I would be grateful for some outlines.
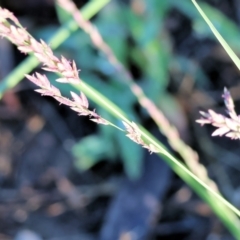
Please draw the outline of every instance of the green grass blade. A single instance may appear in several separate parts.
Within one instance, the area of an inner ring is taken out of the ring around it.
[[[209,26],[213,33],[225,50],[228,54],[239,70],[240,70],[240,61],[236,54],[234,52],[228,44],[220,34],[209,19],[200,7],[195,0],[192,0],[193,3],[199,12],[200,14],[206,22],[208,26]]]
[[[0,86],[0,99],[1,99],[5,91],[12,88],[18,84],[24,77],[24,74],[27,74],[31,72],[34,68],[38,66],[39,62],[35,57],[36,56],[30,55],[32,56],[29,56],[21,63],[7,76],[1,81]],[[75,20],[71,19],[65,24],[50,38],[48,42],[53,50],[59,47],[72,33],[78,29],[78,26]],[[111,0],[92,0],[81,9],[82,14],[85,19],[89,19],[92,17],[104,7]]]
[[[220,195],[213,190],[205,183],[201,180],[185,167],[185,165],[183,164],[168,152],[165,147],[146,130],[142,127],[140,127],[142,135],[147,142],[151,143],[158,148],[161,152],[160,156],[164,158],[167,163],[173,170],[176,173],[200,196],[204,200],[205,200],[216,214],[222,221],[236,239],[240,239],[240,224],[238,219],[236,215],[240,216],[240,211],[231,204]],[[75,88],[79,90],[84,92],[90,99],[103,108],[118,119],[130,123],[126,115],[113,103],[95,89],[94,89],[86,83],[82,81],[81,85],[74,85]]]

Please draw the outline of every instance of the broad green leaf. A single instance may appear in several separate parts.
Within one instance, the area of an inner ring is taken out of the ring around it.
[[[106,159],[113,159],[115,155],[115,150],[113,145],[112,142],[104,138],[99,135],[92,135],[85,137],[72,147],[72,152],[75,157],[75,161],[74,163],[77,168],[82,171],[87,170],[93,166],[95,164],[101,160]]]
[[[124,64],[126,64],[127,57],[128,51],[128,47],[127,34],[128,34],[126,21],[125,16],[126,9],[123,4],[121,4],[116,1],[112,1],[107,7],[100,12],[97,20],[95,23],[102,36],[104,40],[110,47],[113,51],[118,60]]]
[[[73,17],[66,11],[55,2],[55,7],[59,22],[62,24],[66,23],[68,21]]]
[[[153,15],[145,16],[144,14],[140,15],[134,14],[134,12],[129,11],[127,15],[130,28],[131,35],[134,40],[136,44],[138,49],[134,49],[133,53],[131,54],[133,59],[137,65],[140,65],[142,73],[140,74],[143,76],[142,80],[146,80],[148,81],[142,84],[145,92],[148,97],[155,101],[157,100],[157,96],[165,89],[168,83],[169,77],[168,68],[169,62],[171,55],[171,48],[169,42],[168,36],[163,30],[160,23],[165,15],[161,16]],[[143,60],[137,59],[137,56],[143,55]]]

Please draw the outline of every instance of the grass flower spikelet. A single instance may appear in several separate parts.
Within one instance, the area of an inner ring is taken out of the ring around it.
[[[226,111],[229,116],[230,117],[227,117],[221,114],[219,114],[210,109],[206,112],[200,111],[202,118],[195,121],[199,123],[203,126],[205,124],[210,124],[218,128],[212,134],[212,136],[222,136],[224,135],[232,139],[240,139],[240,116],[237,115],[235,111],[235,107],[230,92],[226,89],[228,88],[224,88],[224,92],[222,96],[226,107]]]

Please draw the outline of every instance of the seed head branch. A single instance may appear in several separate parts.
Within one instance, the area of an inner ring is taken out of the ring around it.
[[[20,51],[26,54],[29,53],[33,53],[39,61],[43,63],[43,70],[57,73],[61,75],[56,81],[63,83],[77,84],[81,84],[78,73],[79,71],[74,61],[69,61],[63,57],[59,58],[54,55],[50,47],[42,40],[39,42],[32,37],[21,25],[15,16],[9,11],[0,7],[0,36],[8,38],[11,42],[17,46]],[[78,112],[78,115],[86,115],[91,117],[91,120],[100,124],[109,124],[109,122],[101,117],[94,111],[90,111],[88,108],[89,104],[87,98],[82,92],[78,95],[75,93],[71,92],[72,100],[62,96],[59,89],[50,84],[49,80],[46,76],[39,73],[34,74],[36,75],[26,75],[27,78],[35,84],[40,87],[40,89],[35,90],[45,96],[50,96],[54,98],[59,102],[68,106],[74,111]],[[11,20],[15,25],[10,24],[7,20]]]
[[[212,134],[212,136],[222,136],[224,135],[232,139],[240,139],[240,116],[236,114],[235,109],[234,103],[231,96],[229,91],[225,88],[224,87],[224,92],[222,96],[226,107],[226,111],[229,116],[230,117],[227,117],[221,114],[219,114],[212,110],[211,109],[207,112],[199,111],[202,116],[202,118],[198,120],[195,121],[199,123],[203,126],[205,124],[210,124],[217,128]]]

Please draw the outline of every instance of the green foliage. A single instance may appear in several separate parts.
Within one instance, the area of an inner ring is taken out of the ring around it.
[[[93,166],[95,164],[101,160],[108,159],[113,159],[115,155],[114,149],[114,145],[112,143],[109,139],[103,138],[99,135],[91,135],[84,138],[76,144],[75,145],[72,150],[73,154],[76,158],[75,165],[78,169],[83,170],[87,170]]]
[[[121,4],[116,1],[112,1],[109,5],[100,12],[98,17],[96,21],[94,23],[100,32],[104,40],[111,48],[114,52],[118,60],[120,60],[123,64],[127,65],[127,59],[129,50],[129,46],[127,41],[128,33],[128,28],[126,19],[126,15],[125,15],[128,8]]]
[[[171,54],[169,42],[170,42],[168,37],[162,25],[164,18],[167,12],[165,11],[160,11],[158,15],[156,12],[156,9],[167,9],[166,5],[166,1],[149,1],[147,5],[149,12],[147,12],[147,17],[145,14],[139,15],[128,9],[127,13],[129,29],[131,38],[134,40],[135,44],[130,54],[131,60],[141,69],[142,81],[142,85],[144,86],[145,92],[152,100],[157,101],[159,94],[164,91],[168,83],[169,77],[168,67]],[[158,5],[162,5],[159,7]]]
[[[55,4],[55,7],[58,18],[59,21],[63,24],[70,20],[72,17],[71,15],[57,4]]]

